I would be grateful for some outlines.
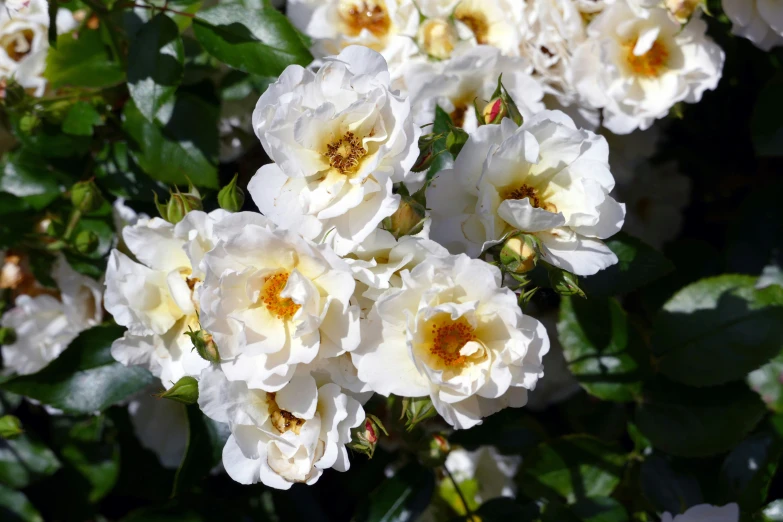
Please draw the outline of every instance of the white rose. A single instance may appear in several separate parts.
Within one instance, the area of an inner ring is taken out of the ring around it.
[[[739,522],[740,511],[737,504],[730,504],[720,507],[704,504],[692,507],[683,514],[674,516],[668,513],[664,513],[660,522]]]
[[[411,67],[406,77],[417,125],[433,124],[437,105],[449,113],[454,124],[471,133],[479,127],[478,116],[474,108],[474,100],[478,105],[480,111],[490,100],[497,87],[498,79],[502,74],[503,83],[525,118],[544,110],[542,100],[544,93],[540,84],[531,77],[532,68],[525,58],[503,56],[498,49],[487,46],[478,46],[445,62],[417,64]]]
[[[112,344],[112,356],[125,365],[141,365],[160,378],[167,389],[185,375],[197,375],[207,364],[193,348],[192,340],[185,334],[191,329],[197,332],[199,324],[195,293],[204,277],[200,266],[204,253],[212,248],[214,227],[225,218],[227,226],[240,223],[241,215],[218,210],[208,214],[198,211],[190,212],[179,224],[173,225],[159,218],[142,219],[135,225],[123,229],[123,240],[137,262],[117,250],[112,251],[107,268],[105,306],[119,324],[128,328],[126,334]]]
[[[456,6],[453,13],[454,19],[465,26],[473,35],[478,45],[487,45],[497,48],[505,55],[518,55],[520,42],[522,37],[521,31],[522,10],[525,4],[516,0],[462,0]]]
[[[352,354],[359,378],[380,394],[407,397],[430,396],[437,411],[449,423],[459,430],[480,424],[483,418],[508,406],[521,407],[526,403],[527,393],[543,375],[542,357],[550,348],[547,333],[538,321],[522,314],[513,291],[500,286],[500,271],[488,264],[462,255],[428,259],[412,270],[401,272],[402,287],[389,289],[379,297],[365,327],[362,346]]]
[[[14,343],[2,346],[2,351],[5,368],[21,375],[36,373],[60,355],[81,332],[99,324],[103,317],[101,288],[98,282],[73,270],[63,257],[59,257],[54,264],[52,275],[59,290],[59,297],[44,293],[35,296],[21,295],[16,299],[14,308],[4,314],[0,323],[4,327],[11,328],[15,331],[16,339]]]
[[[278,225],[297,230],[308,239],[320,239],[326,236],[339,254],[344,254],[368,236],[384,218],[392,214],[399,207],[399,197],[392,194],[392,182],[421,180],[422,175],[411,173],[410,169],[418,156],[418,138],[421,131],[414,125],[408,100],[391,91],[386,63],[378,53],[364,47],[350,46],[335,57],[328,58],[317,73],[291,65],[260,98],[253,115],[253,125],[263,147],[276,164],[262,167],[247,187],[261,212]]]
[[[503,497],[513,498],[517,492],[514,477],[522,461],[522,457],[514,455],[507,456],[499,453],[494,446],[483,446],[471,452],[461,448],[454,449],[449,453],[445,462],[445,466],[453,476],[458,483],[468,480],[475,480],[478,486],[474,499],[477,504],[481,504],[494,498]]]
[[[46,86],[46,81],[43,75],[46,65],[46,56],[49,48],[48,37],[49,18],[47,0],[33,0],[21,1],[17,0],[7,9],[0,7],[0,78],[13,78],[23,87],[29,90],[36,96],[43,96]],[[59,9],[56,22],[59,34],[72,30],[77,25],[71,12],[66,9]]]
[[[178,468],[185,453],[188,437],[188,424],[186,411],[184,405],[171,400],[161,399],[152,395],[159,386],[151,386],[134,398],[128,405],[128,411],[133,429],[142,446],[153,452],[164,467],[172,469]]]
[[[725,54],[706,34],[707,24],[696,14],[685,27],[673,20],[665,8],[650,9],[647,17],[638,17],[625,0],[618,0],[592,21],[588,29],[588,40],[577,49],[574,56],[572,70],[575,85],[584,103],[591,107],[603,109],[603,126],[618,134],[627,134],[638,128],[643,130],[649,128],[655,120],[666,116],[677,102],[697,103],[705,91],[715,89],[721,77]]]
[[[761,49],[767,51],[774,47],[783,45],[783,5],[773,0],[723,0],[722,8],[733,24],[732,32],[737,35],[748,39]]]
[[[498,125],[485,125],[472,134],[455,162],[453,170],[443,170],[433,181],[427,192],[427,201],[432,211],[432,238],[455,252],[465,252],[474,257],[515,230],[536,235],[543,243],[542,260],[578,275],[591,275],[617,262],[617,258],[601,240],[612,236],[622,228],[626,208],[608,195],[615,185],[608,163],[608,147],[604,138],[588,131],[578,129],[570,118],[558,111],[545,111],[527,120],[519,128],[507,117]]]
[[[218,230],[216,247],[205,255],[206,278],[200,294],[201,324],[213,337],[220,352],[222,369],[230,380],[244,380],[252,387],[276,392],[291,379],[298,365],[312,362],[317,358],[335,357],[353,349],[359,344],[359,308],[349,303],[355,286],[349,266],[326,245],[316,245],[291,232],[269,225],[251,224]]]
[[[345,472],[350,466],[346,445],[351,439],[350,430],[364,421],[364,411],[357,401],[341,392],[340,387],[332,383],[319,383],[308,373],[298,374],[283,388],[274,393],[249,388],[244,382],[230,382],[219,368],[211,367],[203,372],[199,381],[199,406],[206,415],[217,421],[229,424],[232,433],[223,450],[223,465],[231,478],[244,485],[261,482],[270,487],[287,490],[295,483],[314,484],[325,469],[332,468]]]

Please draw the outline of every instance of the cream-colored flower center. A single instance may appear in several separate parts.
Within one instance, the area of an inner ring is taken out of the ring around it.
[[[19,32],[3,36],[0,40],[0,44],[10,59],[16,62],[20,61],[32,51],[32,44],[34,37],[34,32],[30,29],[25,29]]]
[[[391,21],[388,15],[384,0],[373,0],[355,1],[341,2],[339,9],[339,14],[342,25],[342,32],[348,36],[355,37],[359,35],[362,30],[366,30],[373,34],[376,38],[382,38],[388,35],[391,25]]]
[[[267,402],[270,415],[270,419],[273,426],[276,430],[282,434],[290,430],[299,435],[301,428],[306,421],[293,415],[293,414],[287,411],[280,409],[276,402],[276,393],[267,393]]]
[[[527,197],[533,207],[542,209],[553,213],[557,212],[557,207],[553,204],[545,201],[538,189],[535,188],[527,184],[523,184],[515,186],[507,187],[501,191],[501,197],[505,200],[523,200]]]
[[[454,12],[455,19],[465,24],[471,31],[474,35],[478,44],[484,45],[489,43],[489,23],[485,14],[480,11],[474,9],[469,5],[462,1],[457,7]]]
[[[654,78],[660,76],[665,70],[669,61],[669,51],[665,45],[658,39],[653,44],[651,48],[644,54],[637,56],[634,52],[637,42],[636,40],[629,41],[624,46],[627,64],[633,73],[637,76],[647,78]]]
[[[461,367],[467,362],[468,358],[461,354],[461,350],[468,342],[476,340],[474,328],[462,317],[456,321],[433,322],[431,326],[431,334],[432,336],[430,350],[431,354],[437,356],[446,366],[453,367]]]
[[[361,159],[367,154],[367,150],[362,146],[362,140],[349,131],[339,139],[327,145],[327,149],[324,154],[329,160],[330,165],[342,174],[349,174],[356,171],[361,162]]]
[[[279,295],[286,286],[290,274],[287,272],[280,272],[267,278],[262,287],[260,300],[270,313],[278,318],[286,321],[291,319],[301,307],[290,298],[284,298]]]
[[[426,54],[439,59],[446,59],[450,57],[454,49],[457,38],[456,32],[452,25],[443,20],[435,19],[427,19],[421,26],[419,32],[419,44]]]

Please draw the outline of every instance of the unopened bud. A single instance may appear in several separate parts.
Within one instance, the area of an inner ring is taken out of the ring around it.
[[[237,186],[238,174],[235,175],[229,184],[224,187],[218,194],[218,202],[221,208],[230,212],[238,212],[242,209],[245,199],[244,192]]]
[[[78,233],[73,243],[73,246],[76,251],[81,254],[89,254],[95,251],[99,244],[99,238],[95,233],[89,230],[84,230]]]
[[[184,376],[169,389],[160,394],[159,397],[172,400],[187,405],[196,404],[199,396],[198,381],[194,378],[190,376]]]
[[[433,467],[437,467],[444,464],[448,455],[451,450],[451,446],[446,438],[439,434],[434,434],[429,439],[425,439],[423,446],[418,452],[419,460],[426,466]]]
[[[486,124],[500,124],[501,120],[508,115],[508,109],[502,98],[496,98],[485,106],[483,113],[483,119]]]
[[[410,196],[402,195],[400,205],[396,212],[384,220],[384,228],[390,232],[397,238],[407,235],[414,235],[421,232],[426,218],[426,211],[423,205]]]
[[[568,297],[577,295],[581,297],[586,297],[584,293],[578,285],[578,277],[571,273],[556,267],[547,264],[547,269],[551,286],[560,296]]]
[[[104,204],[104,199],[100,190],[92,180],[75,183],[71,189],[71,202],[74,208],[83,213],[89,213],[97,210]]]
[[[17,437],[23,433],[22,425],[19,419],[12,415],[7,415],[0,417],[0,438],[5,439],[12,439]]]
[[[190,190],[186,193],[182,193],[178,190],[172,194],[170,191],[170,200],[165,204],[161,204],[158,199],[157,194],[155,194],[155,204],[162,218],[173,224],[179,223],[188,213],[194,210],[202,210],[203,208],[201,197],[197,189],[191,185]]]
[[[435,159],[439,154],[435,149],[435,144],[438,140],[443,138],[443,134],[436,134],[432,133],[420,137],[418,143],[419,151],[419,155],[411,170],[414,172],[423,172],[430,168]]]
[[[0,328],[0,345],[10,345],[15,343],[17,339],[16,333],[14,329],[8,327]]]
[[[437,412],[429,397],[417,397],[415,398],[403,398],[402,405],[403,415],[407,420],[406,425],[407,431],[411,431],[421,422],[425,420],[436,416]]]
[[[507,270],[513,273],[520,274],[528,272],[536,266],[539,256],[535,237],[529,235],[522,234],[509,238],[503,246],[500,253],[500,262]]]
[[[495,111],[499,111],[492,123],[500,123],[503,117],[508,117],[518,125],[522,124],[523,120],[522,116],[515,102],[505,87],[502,83],[502,75],[499,75],[497,87],[492,96],[492,100],[489,105],[485,108],[483,113],[484,119],[488,124],[487,116],[491,116]],[[501,105],[497,106],[497,100],[501,100]]]
[[[353,450],[366,455],[370,458],[372,458],[381,434],[388,435],[386,430],[380,419],[373,415],[367,414],[365,421],[357,427],[352,430],[352,439],[348,446]]]
[[[202,330],[194,331],[191,328],[190,331],[184,333],[191,338],[194,348],[203,359],[213,363],[217,363],[220,362],[220,356],[216,344],[211,335]]]

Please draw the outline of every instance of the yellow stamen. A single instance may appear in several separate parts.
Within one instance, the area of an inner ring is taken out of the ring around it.
[[[657,39],[648,51],[642,55],[638,56],[633,52],[638,41],[634,40],[625,44],[627,63],[635,75],[647,78],[659,77],[666,67],[669,59],[669,50]]]
[[[359,165],[362,157],[366,155],[367,151],[362,145],[361,140],[348,130],[343,137],[327,145],[327,151],[323,154],[329,159],[330,165],[341,173],[344,174],[354,171]]]
[[[283,298],[279,295],[286,286],[290,274],[286,272],[280,272],[266,279],[261,291],[261,302],[271,314],[283,320],[290,320],[301,307],[290,298]]]
[[[433,342],[430,350],[432,354],[437,356],[448,366],[461,366],[467,361],[466,357],[460,354],[460,351],[468,342],[477,340],[473,328],[465,319],[461,318],[455,322],[448,322],[439,324],[433,324],[432,328]]]
[[[290,430],[299,436],[301,428],[306,421],[293,415],[293,414],[287,411],[280,409],[276,402],[276,393],[267,393],[267,400],[271,423],[275,428],[278,431],[282,434]]]
[[[344,32],[349,36],[358,36],[362,30],[366,29],[376,37],[381,38],[387,35],[391,26],[391,22],[387,13],[384,2],[376,0],[377,1],[363,1],[359,3],[352,3],[346,8],[341,9],[340,16],[344,26]]]

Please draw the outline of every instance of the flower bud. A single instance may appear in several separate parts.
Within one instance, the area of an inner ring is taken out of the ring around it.
[[[15,343],[17,338],[16,334],[14,329],[8,327],[0,328],[0,345],[10,345]]]
[[[203,359],[213,363],[220,363],[220,356],[216,345],[211,335],[202,330],[194,331],[191,328],[190,331],[184,333],[191,338],[194,348]]]
[[[197,189],[191,185],[190,190],[186,193],[181,193],[178,189],[175,193],[170,192],[170,199],[165,205],[160,203],[155,193],[155,204],[162,218],[173,224],[179,223],[188,213],[194,210],[202,210],[203,208],[201,197]]]
[[[218,194],[218,202],[221,208],[230,212],[238,212],[242,209],[245,199],[244,192],[237,186],[238,174],[235,175],[229,184],[224,187]]]
[[[169,389],[158,395],[158,397],[172,400],[187,405],[191,405],[197,403],[199,395],[198,385],[198,381],[194,378],[190,376],[184,376]]]
[[[71,189],[71,202],[75,209],[83,213],[90,213],[100,208],[104,204],[104,199],[99,189],[92,179],[87,181],[77,182]]]
[[[547,265],[547,267],[550,283],[553,289],[562,296],[567,297],[577,295],[582,297],[586,297],[584,293],[578,285],[578,277],[575,275],[559,268]]]
[[[352,430],[352,439],[348,446],[353,450],[366,455],[370,458],[372,458],[381,434],[389,435],[379,418],[371,414],[367,414],[365,421],[360,425]]]
[[[421,422],[425,420],[436,416],[437,412],[429,397],[417,397],[415,398],[403,398],[402,405],[403,415],[407,420],[406,425],[407,431],[411,431]]]
[[[414,235],[421,232],[426,216],[426,211],[423,205],[422,205],[412,197],[407,195],[401,195],[401,200],[399,208],[390,216],[384,220],[384,228],[390,232],[398,239],[403,236],[408,235]]]
[[[451,450],[451,446],[446,438],[439,434],[434,434],[425,440],[423,446],[418,452],[419,459],[425,466],[432,467],[437,467],[444,464],[448,455]]]
[[[5,439],[12,439],[17,437],[23,433],[22,425],[19,419],[12,415],[7,415],[0,417],[0,438]]]
[[[520,274],[528,272],[536,266],[539,255],[536,241],[534,237],[530,235],[521,234],[509,238],[503,246],[500,253],[500,262],[507,270],[513,273]]]
[[[84,230],[78,233],[73,243],[73,246],[76,251],[81,254],[89,254],[95,251],[99,244],[99,238],[95,233],[89,230]]]
[[[508,117],[518,125],[522,125],[523,118],[515,102],[505,87],[502,83],[502,75],[499,75],[497,87],[492,96],[492,100],[488,106],[484,108],[483,115],[484,119],[488,124],[487,116],[491,116],[497,111],[492,123],[500,123],[503,117]],[[497,106],[497,100],[501,100],[501,105]]]
[[[483,113],[483,119],[486,124],[500,124],[501,120],[508,115],[508,109],[502,98],[496,98],[485,106]]]
[[[443,134],[438,134],[430,133],[419,138],[418,145],[420,151],[417,160],[411,168],[412,172],[423,172],[430,168],[435,159],[440,153],[435,151],[435,144],[438,140],[443,138]]]

